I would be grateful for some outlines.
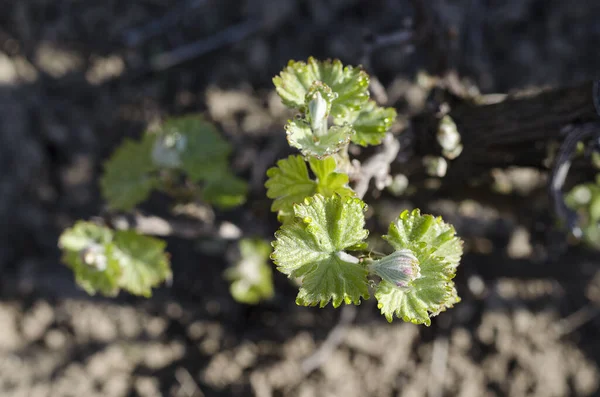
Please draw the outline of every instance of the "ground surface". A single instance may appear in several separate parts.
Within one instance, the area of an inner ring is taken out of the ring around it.
[[[396,42],[367,54],[365,37],[394,32],[409,26],[413,12],[409,1],[363,0],[172,1],[168,0],[98,1],[6,0],[0,13],[0,328],[0,395],[5,396],[274,396],[496,396],[533,396],[598,395],[600,388],[600,317],[595,317],[600,283],[592,284],[600,263],[599,254],[579,247],[550,250],[544,232],[549,222],[542,175],[534,173],[528,185],[542,182],[529,196],[488,194],[466,201],[460,186],[446,198],[430,194],[424,202],[365,197],[379,213],[395,215],[401,208],[417,206],[448,218],[466,240],[468,250],[456,280],[463,302],[437,318],[430,328],[383,320],[372,301],[362,305],[339,345],[314,372],[304,375],[301,363],[319,347],[338,320],[340,311],[295,307],[294,289],[282,275],[276,275],[277,296],[272,302],[252,308],[234,303],[221,276],[231,245],[215,235],[194,240],[168,239],[174,270],[173,286],[162,288],[148,301],[123,296],[112,300],[90,298],[77,289],[68,270],[60,264],[56,242],[59,232],[77,219],[87,219],[103,212],[96,181],[103,161],[124,136],[138,136],[147,125],[166,115],[205,110],[236,146],[235,169],[254,183],[249,203],[239,210],[214,216],[237,225],[243,233],[269,237],[277,227],[262,188],[264,169],[286,150],[281,124],[287,115],[273,94],[270,79],[290,58],[339,57],[346,63],[364,63],[386,88],[389,104],[398,106],[402,119],[423,106],[423,99],[414,82],[419,69],[433,73],[452,66],[475,83],[482,92],[503,92],[523,88],[564,85],[594,77],[600,69],[600,4],[594,0],[571,3],[557,0],[465,1],[441,0],[426,2],[438,19],[434,26],[445,26],[441,49],[427,46],[427,39],[412,46]],[[228,36],[246,32],[246,37],[177,66],[168,66],[173,57],[159,56],[186,43],[209,37],[251,19]],[[171,11],[178,23],[151,36],[145,27]],[[146,209],[161,211],[163,199],[155,196]]]

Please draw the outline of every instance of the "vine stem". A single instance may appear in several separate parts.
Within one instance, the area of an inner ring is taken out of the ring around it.
[[[301,367],[305,375],[307,375],[320,368],[330,355],[343,342],[348,330],[348,326],[354,322],[357,314],[357,308],[353,305],[344,305],[341,309],[339,320],[327,336],[325,340],[315,352],[301,362]],[[394,160],[399,152],[400,146],[399,142],[393,138],[392,134],[388,133],[384,139],[381,150],[365,161],[354,178],[356,182],[355,190],[358,198],[362,199],[366,193],[371,179],[380,177],[382,172],[389,173],[390,165]],[[371,255],[379,256],[383,257],[383,254],[378,252],[370,252]]]

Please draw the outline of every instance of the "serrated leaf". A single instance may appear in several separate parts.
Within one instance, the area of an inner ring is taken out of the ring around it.
[[[173,145],[173,150],[180,152],[179,162],[174,163],[181,163],[181,168],[189,177],[192,181],[196,182],[209,179],[216,174],[221,174],[228,169],[228,164],[227,159],[231,151],[231,147],[227,141],[223,139],[213,124],[204,120],[201,116],[195,115],[189,115],[167,120],[161,128],[160,135],[179,137],[178,145]]]
[[[146,134],[140,142],[127,139],[117,148],[109,159],[104,165],[104,172],[100,180],[101,192],[109,207],[114,210],[130,210],[146,199],[158,183],[158,179],[154,173],[156,167],[152,160],[151,154],[154,143],[154,137]]]
[[[355,195],[355,192],[348,186],[349,178],[347,174],[335,172],[337,166],[336,161],[332,156],[324,159],[310,158],[309,163],[311,169],[315,175],[316,179],[316,188],[313,194],[316,193],[326,197],[337,195],[344,197],[351,197]]]
[[[387,235],[382,237],[396,249],[401,249],[405,248],[417,253],[417,258],[421,260],[418,255],[419,250],[423,249],[423,243],[426,243],[425,250],[432,249],[432,253],[443,258],[454,270],[458,265],[463,251],[462,247],[463,243],[456,235],[456,232],[453,226],[444,222],[441,217],[436,217],[427,214],[421,215],[419,209],[411,211],[406,210],[402,212],[396,221],[391,223]]]
[[[204,185],[202,194],[204,201],[215,206],[220,209],[225,210],[237,207],[245,203],[248,189],[248,185],[246,181],[228,172],[220,175],[219,178],[212,178]]]
[[[390,107],[386,108],[378,106],[373,100],[369,100],[361,110],[351,113],[347,117],[334,120],[337,125],[346,123],[352,126],[355,131],[351,138],[352,142],[362,146],[375,145],[379,145],[386,133],[391,127],[397,115],[395,109]]]
[[[116,296],[121,288],[137,295],[151,296],[151,288],[171,276],[168,258],[164,251],[166,243],[158,239],[141,235],[133,231],[114,231],[106,227],[97,225],[91,222],[79,221],[71,228],[64,231],[59,239],[59,245],[63,252],[63,261],[73,270],[77,283],[87,292],[92,295],[99,292],[107,296]]]
[[[300,155],[292,155],[285,159],[279,160],[276,167],[270,168],[267,172],[268,179],[265,185],[267,189],[267,197],[274,199],[271,210],[278,213],[279,219],[283,222],[293,219],[293,204],[302,203],[304,199],[318,193],[326,197],[336,194],[343,196],[353,196],[354,192],[348,187],[348,175],[335,172],[336,162],[332,156],[321,160],[311,157],[309,164],[317,179],[315,180],[310,179],[305,160]]]
[[[276,239],[273,243],[274,250],[272,257],[279,271],[291,277],[301,278],[302,284],[295,302],[300,305],[325,307],[331,300],[334,307],[339,307],[342,303],[351,304],[360,304],[361,299],[368,299],[367,270],[358,260],[343,251],[349,247],[356,246],[368,236],[368,231],[364,227],[364,213],[366,205],[358,198],[343,198],[337,195],[327,198],[320,195],[306,198],[303,204],[295,204],[294,210],[297,221],[283,225],[276,234]]]
[[[324,135],[320,136],[315,135],[310,125],[306,120],[297,118],[293,120],[289,120],[285,127],[288,141],[291,146],[299,149],[304,156],[311,156],[319,158],[323,158],[331,155],[337,152],[349,143],[354,131],[349,125],[339,126],[331,126]]]
[[[235,300],[241,303],[250,304],[258,304],[260,301],[272,298],[274,294],[271,265],[269,259],[272,249],[268,243],[259,239],[243,239],[239,241],[240,259],[235,266],[226,270],[225,276],[231,283],[230,288],[230,292]]]
[[[65,230],[59,238],[59,247],[63,250],[62,261],[73,270],[77,284],[81,286],[88,294],[93,295],[98,292],[108,296],[114,296],[119,292],[118,283],[121,272],[121,268],[111,255],[113,248],[111,243],[113,236],[112,230],[89,222],[79,221],[72,227]],[[98,267],[104,267],[103,271]],[[101,266],[99,262],[104,262]]]
[[[449,308],[460,301],[456,293],[451,277],[444,273],[446,269],[442,262],[432,256],[420,263],[421,271],[421,277],[413,281],[411,289],[404,289],[384,280],[378,284],[375,296],[378,301],[378,307],[389,322],[393,321],[394,315],[404,321],[416,324],[424,324],[428,326],[432,323],[430,318]]]
[[[115,249],[113,255],[117,259],[122,270],[122,274],[119,280],[119,286],[133,294],[148,297],[152,295],[152,288],[166,280],[171,278],[171,274],[169,258],[165,252],[166,243],[159,239],[152,237],[142,235],[132,230],[119,230],[114,233],[114,238],[113,242]]]
[[[64,249],[78,252],[84,249],[93,243],[98,244],[103,244],[112,241],[113,234],[111,229],[96,224],[91,222],[82,221],[78,221],[74,226],[65,230],[59,238],[59,246]]]
[[[394,315],[412,323],[430,325],[430,317],[435,316],[460,301],[452,280],[454,276],[462,254],[462,242],[455,234],[454,228],[450,225],[444,223],[440,217],[436,218],[430,215],[421,215],[418,210],[404,211],[395,222],[391,224],[388,233],[384,238],[397,250],[408,249],[417,258],[421,276],[413,280],[411,288],[400,288],[386,281],[380,282],[375,293],[381,313],[391,322]]]
[[[302,202],[305,198],[314,194],[315,186],[315,182],[310,179],[306,163],[302,157],[298,155],[291,155],[286,159],[279,160],[276,167],[270,168],[267,172],[268,179],[264,186],[267,188],[267,197],[274,200],[271,206],[271,211],[278,212],[280,217],[288,217],[293,215],[293,204]]]
[[[321,81],[331,88],[333,92],[337,94],[337,98],[333,101],[331,111],[334,117],[344,117],[349,113],[357,110],[362,107],[369,97],[368,89],[369,81],[368,75],[361,69],[348,66],[344,67],[339,60],[318,61],[311,57],[307,63],[299,61],[290,61],[281,73],[273,79],[277,92],[286,106],[302,110],[306,105],[306,95],[312,84],[316,81]]]

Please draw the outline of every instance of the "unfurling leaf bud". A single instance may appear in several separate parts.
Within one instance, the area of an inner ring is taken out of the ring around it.
[[[381,259],[374,261],[369,267],[370,271],[380,277],[384,280],[400,288],[407,288],[411,286],[412,281],[413,281],[420,277],[420,271],[419,262],[411,250],[407,249],[401,249]]]
[[[157,137],[152,150],[152,160],[156,166],[168,168],[177,168],[182,165],[181,158],[181,154],[185,149],[187,142],[187,137],[178,132],[171,132]]]
[[[323,97],[320,92],[316,91],[314,95],[312,100],[308,103],[309,113],[311,116],[311,125],[313,129],[317,129],[323,121],[327,116],[328,105],[326,101]]]
[[[333,93],[330,87],[320,81],[315,81],[308,90],[305,100],[307,104],[307,114],[311,128],[315,136],[320,137],[327,133],[327,119],[331,111],[332,104],[337,95]]]
[[[106,270],[107,266],[107,259],[104,246],[96,243],[92,243],[80,251],[80,256],[82,261],[87,265],[100,271]]]

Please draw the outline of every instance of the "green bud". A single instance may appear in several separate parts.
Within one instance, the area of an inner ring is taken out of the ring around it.
[[[411,250],[407,249],[401,249],[381,259],[374,261],[369,267],[371,272],[377,275],[386,281],[400,288],[409,288],[414,280],[420,277],[420,271],[419,262]]]
[[[327,119],[331,110],[332,104],[336,97],[336,94],[332,92],[331,88],[322,82],[320,81],[315,81],[308,90],[305,100],[307,104],[307,114],[313,134],[318,137],[325,135],[327,132]]]
[[[315,124],[318,125],[327,117],[327,102],[323,97],[320,92],[316,91],[313,98],[310,102],[308,106],[310,115],[311,115],[311,120],[313,129],[317,129],[316,128]]]
[[[152,151],[152,160],[154,164],[160,167],[171,168],[177,168],[182,165],[180,156],[185,149],[187,142],[187,138],[179,132],[171,132],[158,136],[156,139]]]

